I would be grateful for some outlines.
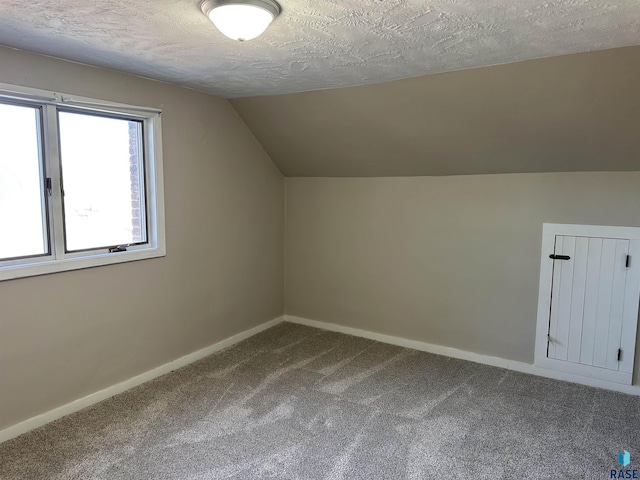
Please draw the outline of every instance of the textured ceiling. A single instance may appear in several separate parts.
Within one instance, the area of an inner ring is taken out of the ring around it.
[[[133,73],[176,83],[228,97],[274,94],[363,84],[446,71],[587,51],[640,44],[640,2],[636,0],[373,0],[280,0],[284,11],[261,38],[239,44],[223,37],[200,11],[197,0],[111,0],[107,1],[67,0],[0,0],[0,44]]]

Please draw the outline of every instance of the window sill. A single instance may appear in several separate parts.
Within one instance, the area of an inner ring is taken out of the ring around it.
[[[87,256],[67,258],[60,260],[48,260],[18,265],[0,267],[0,281],[55,273],[121,263],[129,262],[166,256],[166,252],[163,249],[150,247],[146,248],[122,252],[97,254],[93,253]]]

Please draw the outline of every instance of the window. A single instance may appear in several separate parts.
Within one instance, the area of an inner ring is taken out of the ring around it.
[[[164,255],[164,233],[160,117],[160,111],[0,84],[0,280],[156,257]]]

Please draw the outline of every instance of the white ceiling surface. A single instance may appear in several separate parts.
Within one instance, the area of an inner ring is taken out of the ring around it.
[[[120,0],[98,1],[76,0],[0,0],[0,44],[100,66],[108,67],[179,84],[227,97],[266,95],[357,85],[446,71],[580,52],[640,44],[640,3],[636,0],[328,0],[281,0],[283,11],[261,38],[243,43],[235,42],[222,36],[200,11],[198,0]]]

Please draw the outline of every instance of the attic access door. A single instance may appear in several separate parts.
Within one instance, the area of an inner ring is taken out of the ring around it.
[[[544,228],[535,362],[538,366],[619,383],[631,384],[640,296],[640,229],[632,228],[545,224]]]

